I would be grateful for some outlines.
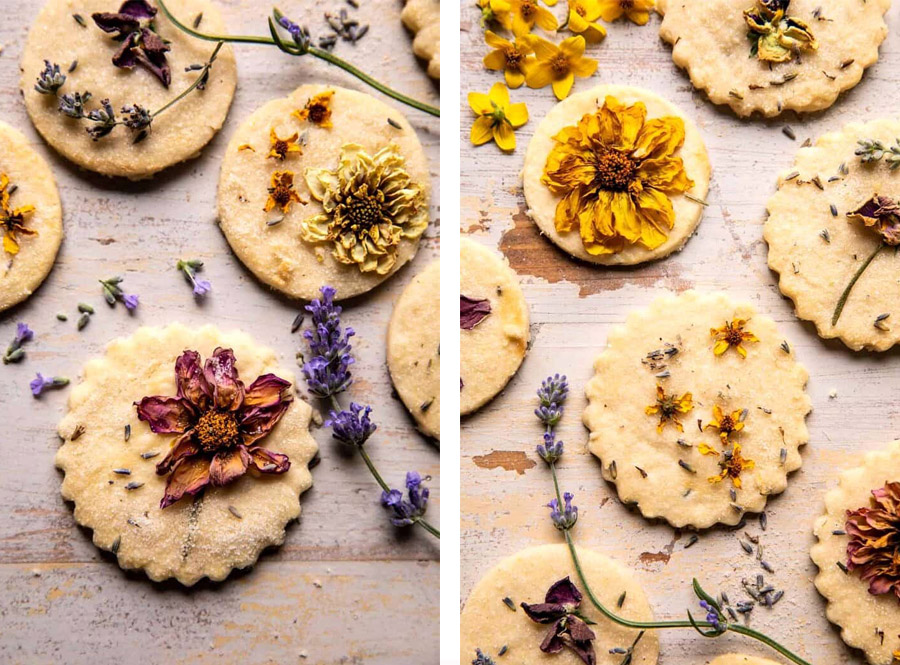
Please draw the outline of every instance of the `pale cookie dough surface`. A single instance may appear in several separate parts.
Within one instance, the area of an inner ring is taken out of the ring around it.
[[[883,18],[892,0],[833,0],[824,4],[819,0],[792,0],[787,15],[805,22],[818,42],[818,50],[804,50],[800,56],[784,63],[769,63],[750,56],[751,45],[743,12],[753,7],[756,0],[658,0],[657,7],[663,18],[660,29],[660,38],[673,45],[673,59],[676,65],[687,70],[694,87],[704,90],[713,103],[729,105],[738,116],[748,116],[756,112],[768,117],[777,116],[785,110],[812,112],[830,108],[841,92],[856,86],[866,69],[878,60],[878,48],[889,32]],[[818,9],[819,19],[813,14]]]
[[[528,308],[517,275],[509,266],[505,258],[469,239],[461,238],[460,243],[460,276],[461,294],[475,300],[488,299],[491,307],[491,313],[471,330],[461,329],[460,374],[462,380],[460,408],[463,415],[473,412],[488,402],[500,392],[518,369],[526,353],[529,336],[529,317]]]
[[[708,664],[711,665],[781,665],[773,660],[738,654],[726,654],[717,657]]]
[[[436,0],[409,0],[401,13],[401,18],[404,24],[415,36],[413,42],[413,51],[415,55],[427,62],[427,72],[430,77],[440,80],[440,2]]]
[[[430,178],[425,154],[416,134],[402,113],[367,94],[334,86],[308,84],[298,88],[288,97],[270,101],[257,110],[237,129],[228,146],[221,170],[218,188],[219,224],[235,254],[261,281],[288,296],[307,300],[317,297],[321,285],[328,284],[337,288],[337,299],[345,299],[367,292],[388,278],[415,256],[420,239],[402,239],[397,249],[396,264],[388,274],[381,275],[374,271],[363,273],[358,266],[340,263],[334,259],[330,243],[309,244],[299,237],[302,220],[322,212],[322,204],[311,198],[304,175],[308,168],[337,168],[343,144],[359,144],[370,155],[387,146],[394,144],[405,159],[405,169],[425,194],[422,205],[427,208],[430,196]],[[272,173],[286,170],[294,172],[294,189],[306,204],[294,203],[280,224],[268,225],[269,220],[282,215],[277,208],[270,213],[264,211]],[[332,129],[290,116],[292,112],[303,108],[311,96],[331,90]],[[292,153],[283,161],[267,158],[272,127],[283,139],[297,132],[306,136],[302,154]],[[400,125],[399,129],[388,123],[389,118]],[[252,145],[253,150],[239,148]]]
[[[518,665],[534,665],[552,662],[559,665],[582,665],[582,661],[568,649],[553,655],[543,654],[538,648],[550,626],[531,621],[519,605],[523,602],[531,604],[544,602],[545,593],[553,583],[568,576],[584,597],[579,610],[587,618],[597,623],[591,627],[597,637],[594,641],[597,665],[621,665],[622,654],[609,654],[609,649],[630,647],[637,636],[636,632],[613,623],[601,615],[591,604],[574,568],[569,550],[565,544],[551,544],[527,548],[501,561],[478,582],[470,594],[461,613],[461,665],[470,665],[478,648],[497,663],[505,662],[497,653],[506,644],[509,656]],[[618,613],[625,618],[638,621],[652,621],[653,614],[643,589],[633,573],[620,563],[593,550],[578,548],[579,559],[586,578],[599,601],[608,607],[615,607],[620,597],[625,593],[625,601]],[[633,665],[654,665],[658,660],[659,647],[656,632],[647,632],[635,647]],[[511,611],[504,601],[507,597],[516,605],[516,611]]]
[[[387,342],[387,361],[393,385],[423,433],[436,439],[440,440],[440,264],[435,260],[410,282],[395,304],[388,329]]]
[[[47,163],[28,143],[21,133],[5,123],[0,121],[0,174],[6,174],[10,182],[9,187],[17,187],[10,197],[10,207],[14,209],[33,204],[35,211],[26,218],[25,228],[38,232],[35,236],[16,234],[20,252],[14,256],[7,253],[0,246],[0,312],[27,299],[40,285],[52,269],[63,236],[61,203],[54,176]]]
[[[133,402],[150,395],[175,396],[174,362],[185,349],[197,350],[205,361],[217,346],[234,349],[241,380],[248,386],[260,375],[271,372],[293,383],[294,376],[280,366],[273,351],[259,346],[248,334],[236,331],[225,333],[210,325],[194,330],[175,323],[164,328],[141,328],[130,337],[111,341],[104,356],[90,360],[83,369],[83,380],[71,390],[68,413],[59,425],[59,434],[65,441],[57,453],[56,464],[65,474],[61,495],[73,503],[76,522],[93,530],[93,543],[102,549],[116,552],[121,568],[143,569],[154,582],[173,577],[185,585],[192,585],[205,576],[217,582],[227,577],[233,568],[252,566],[264,548],[284,542],[286,525],[300,515],[299,496],[313,484],[308,465],[318,448],[308,431],[312,408],[296,397],[272,432],[260,442],[263,447],[289,455],[291,466],[285,474],[256,477],[249,473],[224,488],[207,488],[196,503],[188,496],[164,510],[159,508],[167,477],[155,475],[155,467],[178,437],[152,433],[146,423],[138,420]],[[131,425],[131,437],[125,442],[123,432],[126,425]],[[114,474],[116,468],[130,469],[130,476]],[[145,483],[137,489],[125,490],[127,483]],[[158,456],[143,460],[141,454],[159,452]],[[84,431],[72,439],[80,425]]]
[[[636,87],[616,85],[601,85],[589,90],[572,95],[554,106],[541,121],[528,145],[523,170],[524,191],[528,207],[528,213],[544,235],[569,254],[585,261],[606,265],[632,265],[661,258],[681,249],[696,230],[703,213],[703,206],[680,195],[670,196],[675,214],[674,228],[668,231],[668,239],[654,250],[649,250],[638,244],[627,245],[622,252],[595,256],[585,250],[577,228],[561,235],[556,229],[554,219],[557,204],[562,197],[552,192],[541,180],[548,156],[555,144],[553,137],[566,127],[574,126],[586,114],[594,112],[603,106],[606,97],[611,95],[624,104],[644,103],[647,109],[647,119],[669,116],[679,116],[685,123],[685,143],[675,155],[682,158],[687,176],[696,183],[689,194],[704,201],[708,192],[711,169],[706,147],[696,126],[677,106],[648,90]]]
[[[864,164],[854,154],[859,139],[879,139],[892,146],[900,135],[899,117],[846,125],[841,131],[822,135],[813,146],[798,150],[794,165],[780,175],[777,192],[768,202],[769,215],[763,234],[769,246],[768,266],[779,274],[779,286],[783,294],[793,300],[798,318],[812,321],[823,338],[839,338],[851,349],[886,350],[900,342],[900,282],[897,278],[900,259],[892,248],[883,249],[854,285],[836,326],[831,323],[836,304],[853,275],[881,242],[877,232],[847,218],[847,213],[857,209],[875,194],[900,199],[900,170],[890,170],[884,162]],[[881,327],[874,326],[876,318],[885,313],[892,314]],[[811,182],[817,176],[822,188]],[[841,165],[845,165],[846,175],[841,174]],[[835,206],[837,217],[832,214],[831,205]]]
[[[101,99],[108,98],[120,119],[123,105],[137,104],[152,111],[160,108],[193,83],[198,75],[197,71],[184,72],[186,67],[206,62],[215,47],[214,43],[198,40],[177,29],[159,12],[155,20],[158,35],[171,43],[171,50],[166,54],[173,78],[168,89],[150,72],[140,66],[130,70],[115,67],[111,60],[120,43],[98,28],[90,17],[93,12],[117,12],[121,0],[49,0],[30,29],[23,57],[21,86],[27,111],[36,128],[48,143],[65,157],[85,169],[109,176],[121,176],[133,179],[147,178],[172,165],[197,156],[223,125],[233,98],[237,77],[234,53],[228,44],[222,48],[210,72],[210,78],[205,90],[193,92],[175,106],[153,120],[152,128],[144,140],[134,144],[136,133],[124,126],[118,126],[106,137],[94,142],[85,130],[91,124],[58,113],[58,96],[39,94],[33,86],[46,60],[59,64],[68,77],[58,95],[89,91],[94,95],[85,108],[98,108]],[[203,16],[199,29],[213,33],[228,32],[217,7],[207,0],[168,0],[167,5],[174,15],[189,24],[202,12]],[[75,21],[73,14],[81,14],[86,24],[84,28]],[[66,73],[72,62],[78,60],[75,71]]]
[[[846,564],[848,536],[833,532],[844,532],[847,511],[870,505],[871,491],[883,487],[886,481],[894,482],[900,478],[900,441],[895,441],[885,448],[865,455],[860,466],[843,472],[840,476],[838,486],[825,495],[825,514],[816,520],[814,531],[818,541],[811,549],[811,559],[820,568],[814,584],[828,603],[826,613],[828,619],[840,627],[842,640],[850,646],[862,650],[872,665],[889,665],[894,662],[891,654],[900,648],[900,604],[894,594],[873,595],[868,592],[868,583],[861,580],[857,573],[844,573],[837,563]],[[877,631],[884,631],[883,640]]]
[[[785,490],[788,474],[802,466],[799,450],[809,439],[805,418],[812,404],[804,389],[809,374],[782,345],[784,341],[772,320],[757,313],[750,304],[732,302],[725,294],[689,291],[679,296],[668,295],[655,300],[649,308],[631,313],[624,324],[610,332],[608,346],[595,361],[595,373],[585,390],[589,402],[582,419],[590,432],[589,448],[601,460],[603,478],[615,484],[621,501],[636,505],[646,518],[663,518],[675,527],[707,528],[717,523],[736,525],[745,512],[762,512],[769,496]],[[698,418],[704,426],[711,421],[716,403],[727,414],[747,408],[744,430],[731,435],[731,442],[741,445],[743,458],[755,461],[755,468],[741,473],[742,488],[731,495],[732,484],[728,479],[714,484],[708,479],[719,474],[723,448],[715,429],[698,430]],[[693,394],[693,410],[679,416],[685,431],[679,432],[670,422],[657,432],[658,416],[645,413],[646,406],[655,405],[657,384],[669,395]],[[747,320],[744,330],[756,334],[759,343],[744,342],[748,357],[742,359],[734,348],[717,357],[713,351],[715,340],[709,331],[737,318]],[[670,344],[679,351],[656,361],[648,356]],[[704,443],[720,453],[718,457],[700,454],[699,445]]]

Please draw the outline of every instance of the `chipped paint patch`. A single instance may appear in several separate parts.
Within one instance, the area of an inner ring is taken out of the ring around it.
[[[536,466],[536,462],[528,457],[523,451],[494,451],[486,455],[473,457],[474,463],[478,466],[485,469],[492,469],[501,468],[507,471],[514,471],[520,475],[524,475],[525,471]]]

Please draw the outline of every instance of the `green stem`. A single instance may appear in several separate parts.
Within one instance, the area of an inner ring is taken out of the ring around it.
[[[193,83],[181,93],[163,106],[151,114],[151,118],[155,118],[162,113],[172,107],[197,88],[202,82],[206,80],[209,70],[216,59],[220,50],[225,42],[219,41],[216,47]]]
[[[325,50],[310,46],[304,51],[315,57],[335,65],[388,96],[402,103],[439,118],[440,114],[439,108],[420,102],[397,91],[381,83],[346,61]],[[164,0],[156,0],[159,7],[168,19],[180,30],[198,39],[210,41],[264,45],[274,45],[286,52],[296,55],[303,55],[304,52],[288,50],[272,37],[217,35],[204,33],[190,27],[178,20],[166,6]]]
[[[885,245],[881,242],[876,249],[860,267],[853,276],[843,292],[835,308],[831,323],[835,327],[852,289],[865,271]]]

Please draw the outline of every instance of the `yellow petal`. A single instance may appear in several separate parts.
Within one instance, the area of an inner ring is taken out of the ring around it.
[[[581,33],[588,29],[590,23],[575,10],[570,8],[569,17],[567,28],[572,32],[577,33]]]
[[[473,92],[468,93],[468,102],[473,111],[478,115],[483,115],[492,113],[494,109],[489,98],[488,94]]]
[[[572,64],[572,72],[579,77],[586,78],[592,76],[597,69],[598,63],[596,60],[588,58],[582,58]]]
[[[482,116],[476,119],[471,127],[470,140],[475,145],[481,145],[491,140],[492,138],[492,118]]]
[[[19,251],[19,246],[15,239],[11,234],[7,232],[3,238],[3,247],[6,252],[11,255],[16,255]]]
[[[506,66],[507,61],[505,52],[500,49],[489,52],[483,59],[483,63],[486,68],[492,70],[503,70]]]
[[[542,88],[548,85],[553,81],[552,70],[551,66],[546,62],[537,62],[526,75],[526,84],[531,88]]]
[[[510,42],[504,38],[489,30],[485,31],[485,42],[490,46],[496,49],[503,49],[513,46]]]
[[[719,356],[723,354],[728,350],[729,346],[728,342],[724,340],[718,340],[714,346],[713,350],[715,355]]]
[[[620,0],[599,0],[600,16],[605,22],[612,22],[620,18],[624,14],[624,10],[621,5]]]
[[[516,141],[514,133],[508,123],[502,122],[493,128],[493,137],[497,145],[504,151],[511,151],[515,149],[516,145]]]
[[[540,37],[535,37],[532,44],[536,57],[542,61],[547,61],[556,57],[560,52],[558,47],[554,44]]]
[[[497,82],[491,87],[489,94],[489,100],[499,108],[505,111],[509,104],[509,95],[508,90],[505,84],[501,82]]]
[[[559,50],[571,61],[575,61],[583,56],[585,49],[585,39],[580,35],[576,35],[565,39],[559,44]]]
[[[568,95],[574,83],[574,74],[570,72],[563,77],[552,82],[552,87],[555,94],[558,99],[561,100],[565,99]]]
[[[513,128],[517,128],[523,125],[528,121],[529,117],[526,104],[524,103],[516,103],[509,106],[506,112],[506,117]]]
[[[547,32],[554,32],[558,27],[558,23],[554,15],[546,9],[538,6],[535,21],[537,25]]]
[[[525,74],[520,71],[510,70],[512,69],[506,69],[504,73],[506,82],[509,88],[516,89],[520,87],[525,81]]]

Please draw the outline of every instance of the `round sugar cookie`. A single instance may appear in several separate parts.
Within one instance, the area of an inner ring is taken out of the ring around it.
[[[393,385],[423,433],[436,439],[440,439],[440,262],[434,261],[412,280],[395,303],[388,330],[387,341],[387,362]]]
[[[868,592],[869,583],[862,580],[858,571],[845,571],[848,560],[847,548],[850,538],[846,533],[847,512],[871,506],[872,490],[881,489],[886,483],[900,481],[900,441],[895,441],[885,448],[866,454],[859,466],[843,472],[839,478],[838,485],[825,495],[825,514],[816,520],[814,531],[818,542],[811,547],[811,559],[820,568],[814,583],[827,602],[826,617],[840,628],[843,641],[848,645],[863,651],[869,663],[873,665],[890,665],[895,662],[893,655],[900,647],[900,604],[894,592],[876,596]]]
[[[217,45],[196,39],[179,30],[159,10],[152,23],[159,37],[168,42],[170,49],[165,55],[170,71],[171,81],[168,87],[150,70],[139,65],[131,69],[115,67],[112,60],[122,43],[98,27],[92,18],[94,13],[117,13],[122,5],[121,0],[48,0],[30,29],[23,56],[21,86],[27,111],[36,129],[52,147],[69,160],[88,170],[108,176],[120,176],[135,180],[148,178],[168,167],[197,156],[223,125],[232,101],[237,79],[237,71],[233,51],[229,45],[223,46],[211,70],[204,90],[196,90],[174,106],[154,119],[146,137],[136,142],[139,133],[125,126],[117,126],[107,136],[94,141],[85,129],[94,123],[68,117],[58,110],[62,95],[91,92],[92,97],[85,105],[85,112],[101,108],[101,100],[108,99],[119,120],[128,116],[120,109],[136,104],[152,112],[159,109],[191,85],[200,74],[190,66],[206,63]],[[202,13],[199,29],[211,33],[228,32],[217,6],[208,0],[169,0],[166,6],[183,22],[190,24]],[[56,94],[40,94],[34,85],[45,66],[45,60],[60,67],[67,79]]]
[[[271,373],[291,383],[294,376],[280,365],[273,351],[258,345],[246,332],[223,332],[211,325],[193,329],[175,323],[164,328],[139,328],[132,336],[111,341],[104,356],[90,360],[83,369],[83,380],[70,392],[68,411],[57,429],[64,440],[55,463],[65,474],[61,495],[73,503],[76,522],[93,530],[94,544],[115,554],[122,569],[143,569],[155,582],[173,577],[189,587],[205,576],[215,581],[226,579],[232,569],[251,566],[265,548],[284,542],[286,525],[300,515],[299,496],[313,484],[308,465],[318,449],[308,430],[313,410],[304,401],[294,399],[268,434],[250,445],[289,456],[290,466],[285,473],[259,473],[253,469],[223,487],[208,486],[193,499],[187,495],[165,508],[160,507],[169,476],[156,474],[157,464],[164,460],[180,435],[153,433],[147,422],[138,419],[135,403],[148,396],[176,396],[175,360],[188,350],[198,351],[204,364],[217,347],[233,350],[239,375],[248,392],[256,378]],[[250,409],[267,410],[258,399]],[[293,397],[294,386],[284,389]]]
[[[597,624],[589,626],[596,636],[593,642],[597,665],[621,665],[622,653],[610,653],[610,649],[629,649],[637,638],[638,632],[613,623],[598,612],[590,602],[574,568],[569,550],[565,544],[551,544],[527,548],[501,561],[478,582],[469,595],[461,614],[461,665],[470,665],[477,649],[498,663],[504,662],[499,653],[504,646],[509,657],[519,665],[534,665],[547,663],[550,657],[560,665],[583,665],[583,661],[567,648],[551,656],[540,651],[539,647],[550,626],[532,621],[522,609],[521,603],[543,603],[547,591],[555,582],[568,577],[584,597],[577,611]],[[590,549],[578,548],[579,561],[593,592],[606,607],[616,608],[620,598],[625,597],[622,607],[615,610],[621,616],[634,621],[653,621],[653,614],[643,589],[633,573],[619,562]],[[635,665],[655,665],[659,654],[658,638],[656,632],[646,632],[635,646],[632,661]],[[505,599],[512,603],[516,610],[509,609]]]
[[[430,77],[440,80],[440,0],[408,0],[401,13],[401,19],[403,23],[414,35],[412,47],[415,55],[427,63],[427,72]]]
[[[0,121],[0,220],[0,234],[3,238],[0,248],[0,312],[26,300],[42,283],[52,268],[63,237],[61,202],[54,177],[47,163],[28,143],[22,134],[5,123]]]
[[[292,298],[314,299],[323,283],[337,288],[337,299],[346,299],[370,291],[414,257],[429,220],[430,181],[427,160],[418,138],[405,117],[397,110],[367,94],[334,86],[310,84],[299,87],[288,97],[270,101],[255,111],[236,131],[229,144],[221,169],[218,193],[219,224],[237,257],[263,282]],[[291,173],[293,198],[287,210],[271,200],[274,178],[279,173]],[[274,138],[295,140],[283,159],[270,156]],[[360,234],[376,231],[384,244],[374,248],[367,236],[341,231],[344,226],[358,229]],[[332,184],[326,191],[310,192],[309,181],[321,183],[318,173]],[[336,175],[343,157],[348,161],[347,179]],[[374,201],[387,190],[383,204]],[[354,183],[366,173],[372,178]],[[371,224],[374,215],[380,220],[377,227]]]
[[[517,275],[509,266],[505,258],[467,238],[460,238],[460,332],[461,340],[460,375],[461,379],[460,408],[463,415],[474,412],[495,397],[517,371],[525,355],[529,338],[529,319],[528,308]]]
[[[892,170],[884,160],[864,164],[855,153],[861,140],[880,140],[886,146],[896,145],[900,135],[900,116],[864,123],[851,123],[838,132],[825,134],[812,146],[799,149],[793,166],[779,176],[778,191],[768,201],[769,216],[764,228],[764,237],[768,244],[768,266],[779,274],[779,290],[794,302],[797,317],[814,323],[820,336],[827,339],[837,337],[852,349],[887,350],[900,341],[900,310],[896,307],[900,296],[900,282],[896,278],[900,260],[893,247],[883,247],[852,288],[835,326],[832,322],[842,294],[856,272],[882,243],[879,232],[859,221],[849,219],[847,214],[857,210],[876,194],[900,201],[900,170]]]
[[[836,0],[826,3],[815,0],[789,0],[786,18],[803,22],[818,46],[796,46],[793,56],[787,61],[775,62],[760,59],[752,50],[751,33],[743,12],[759,7],[758,0],[658,0],[657,7],[663,18],[660,28],[660,37],[673,46],[673,59],[676,65],[686,70],[694,87],[703,90],[714,104],[727,104],[738,116],[745,117],[757,112],[767,117],[779,116],[783,111],[812,112],[829,108],[842,92],[858,84],[865,69],[876,62],[880,45],[889,32],[883,16],[890,7],[891,0]]]
[[[590,433],[589,450],[601,460],[603,478],[615,484],[621,501],[635,505],[646,518],[663,518],[675,527],[706,528],[718,523],[736,525],[745,512],[762,512],[769,496],[785,490],[788,474],[802,466],[799,448],[809,440],[805,418],[812,404],[804,389],[809,373],[795,360],[793,351],[770,318],[757,314],[750,304],[732,302],[725,294],[689,292],[658,298],[646,309],[630,313],[625,324],[611,331],[607,347],[594,362],[595,375],[586,386],[587,405],[582,418]]]
[[[778,663],[768,659],[738,654],[724,654],[712,660],[708,665],[781,665]]]

